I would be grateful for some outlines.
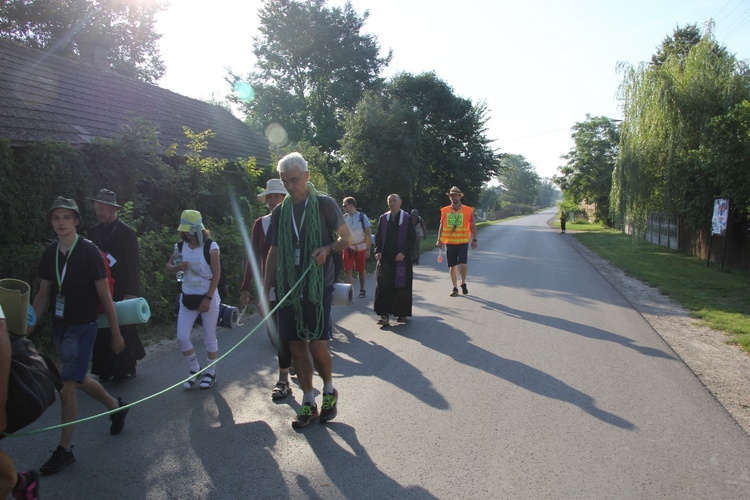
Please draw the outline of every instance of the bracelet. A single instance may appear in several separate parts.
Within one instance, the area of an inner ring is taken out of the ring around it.
[[[205,296],[204,294],[204,299],[208,299],[209,301],[212,300],[213,297],[206,294]]]
[[[476,239],[474,239],[471,241],[476,243],[478,240]]]

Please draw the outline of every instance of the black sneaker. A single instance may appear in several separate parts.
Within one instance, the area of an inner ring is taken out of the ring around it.
[[[313,406],[309,404],[304,404],[300,409],[295,420],[292,421],[292,428],[299,428],[306,427],[312,421],[319,418],[317,406]]]
[[[71,451],[67,451],[61,446],[59,445],[54,451],[51,458],[39,469],[42,474],[53,474],[58,472],[67,466],[75,462],[75,458],[72,452],[72,445],[71,447]]]
[[[123,430],[125,423],[125,418],[128,412],[129,412],[129,408],[110,414],[109,418],[111,421],[110,434],[115,435],[119,434]],[[118,403],[119,407],[125,406],[127,403],[123,402],[122,398],[118,397]]]
[[[465,295],[467,295],[469,293],[467,287],[468,286],[464,283],[465,284],[461,284],[462,293]]]
[[[450,295],[451,297],[455,297],[458,296],[458,288],[456,288],[454,287]]]
[[[334,389],[333,393],[323,393],[323,400],[322,409],[320,415],[320,422],[327,422],[334,419],[337,415],[337,403],[338,393],[336,389]]]

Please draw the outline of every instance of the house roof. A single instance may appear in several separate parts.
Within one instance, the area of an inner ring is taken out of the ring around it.
[[[159,87],[116,74],[109,70],[22,46],[6,40],[0,40],[0,136],[10,140],[13,145],[22,145],[42,140],[48,140],[79,145],[90,143],[95,138],[116,138],[122,135],[121,126],[129,123],[134,115],[151,121],[156,126],[162,147],[177,144],[177,154],[185,154],[187,140],[182,127],[186,126],[196,133],[211,129],[217,135],[209,140],[204,155],[222,159],[234,160],[239,157],[254,156],[259,165],[268,165],[270,161],[268,142],[224,108],[187,97]]]

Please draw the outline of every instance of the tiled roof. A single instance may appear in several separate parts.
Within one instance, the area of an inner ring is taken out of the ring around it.
[[[161,145],[178,144],[177,154],[186,154],[186,139],[182,127],[186,126],[196,133],[211,129],[217,135],[208,141],[208,147],[204,154],[216,158],[233,160],[239,157],[255,156],[259,165],[268,165],[270,161],[268,142],[223,108],[177,94],[171,91],[115,74],[109,70],[32,49],[4,40],[0,40],[0,136],[10,140],[12,144],[19,145],[42,140],[49,140],[80,145],[91,142],[94,137],[114,138],[122,136],[121,126],[129,123],[134,115],[151,121],[157,128]]]

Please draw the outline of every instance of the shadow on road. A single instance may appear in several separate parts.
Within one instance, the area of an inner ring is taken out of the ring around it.
[[[515,309],[499,303],[473,296],[465,298],[474,301],[489,309],[495,310],[512,317],[542,325],[555,329],[565,331],[591,339],[616,343],[645,355],[664,359],[675,360],[675,357],[661,350],[637,345],[632,339],[601,329],[559,318]]]
[[[444,323],[439,316],[420,317],[420,321],[427,322],[429,326],[420,330],[427,333],[419,333],[409,337],[427,347],[443,354],[462,364],[482,370],[532,392],[548,398],[555,399],[577,406],[590,415],[606,423],[623,429],[634,430],[636,425],[620,417],[597,407],[592,397],[537,369],[520,362],[508,359],[474,345],[464,333]]]

